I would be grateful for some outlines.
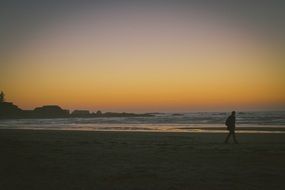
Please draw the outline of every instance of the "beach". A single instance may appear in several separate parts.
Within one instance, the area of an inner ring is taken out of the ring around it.
[[[54,189],[100,189],[104,190],[113,189],[119,190],[174,189],[180,190],[193,189],[285,189],[284,179],[285,173],[285,134],[236,134],[240,144],[224,144],[225,133],[197,133],[153,132],[105,132],[93,131],[17,130],[13,129],[9,130],[1,129],[0,134],[1,163],[0,170],[0,189],[8,190],[13,189],[39,189],[43,190]]]

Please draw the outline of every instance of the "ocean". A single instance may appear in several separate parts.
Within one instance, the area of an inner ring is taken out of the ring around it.
[[[226,126],[223,124],[230,113],[222,112],[195,112],[191,113],[154,113],[152,117],[112,117],[90,118],[69,118],[47,119],[24,119],[0,120],[0,129],[23,129],[46,130],[66,130],[99,131],[112,131],[155,132],[201,132],[226,133]],[[285,133],[285,111],[272,111],[270,112],[239,112],[236,117],[237,127],[237,133]]]

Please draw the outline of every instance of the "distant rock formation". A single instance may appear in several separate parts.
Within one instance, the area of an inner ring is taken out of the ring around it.
[[[74,110],[71,114],[71,116],[78,117],[89,117],[90,115],[90,111],[88,110]]]
[[[0,118],[19,118],[23,116],[23,110],[22,110],[12,103],[10,102],[0,102]]]
[[[145,117],[154,116],[150,114],[143,114],[127,113],[123,112],[121,113],[109,112],[105,112],[107,113],[103,113],[102,116],[105,117]]]
[[[95,112],[97,113],[90,113],[90,111],[86,110],[75,110],[70,114],[69,110],[62,109],[62,108],[57,105],[47,105],[40,107],[38,107],[33,110],[23,110],[17,107],[17,106],[10,102],[5,102],[5,96],[3,92],[1,92],[0,95],[0,119],[4,119],[33,118],[60,118],[81,117],[144,117],[155,116],[151,114],[142,114],[128,113],[122,112],[124,113],[119,113],[109,112],[103,113],[100,111]]]
[[[175,113],[173,114],[171,115],[173,116],[183,116],[185,114]]]
[[[33,110],[33,115],[37,117],[52,118],[61,117],[65,117],[69,116],[69,110],[65,110],[60,107],[56,105],[45,105],[47,106],[38,107]]]
[[[5,102],[5,95],[2,90],[0,94],[0,118],[19,118],[23,116],[23,110],[22,110],[12,103],[10,102]]]
[[[101,115],[102,117],[102,113],[99,109],[96,113],[96,116],[100,117]]]

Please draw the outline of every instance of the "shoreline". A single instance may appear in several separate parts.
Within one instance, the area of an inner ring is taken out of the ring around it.
[[[113,132],[137,132],[170,133],[229,133],[225,126],[222,124],[181,124],[183,125],[177,124],[125,124],[74,124],[47,124],[49,125],[41,124],[5,124],[1,123],[0,126],[0,130],[40,130],[71,131],[90,131]],[[246,133],[255,134],[261,133],[263,134],[267,133],[272,134],[285,133],[285,125],[257,125],[245,124],[241,124],[236,127],[236,133]]]
[[[18,129],[20,128],[14,129],[10,129],[2,128],[4,129],[0,129],[0,131],[5,130],[16,130],[35,131],[60,131],[87,132],[97,132],[116,133],[179,133],[202,134],[227,134],[230,132],[223,130],[196,130],[178,131],[169,131],[141,130],[87,130],[89,129],[84,130],[78,129],[80,130],[72,129],[36,129],[28,128]],[[237,129],[236,134],[285,134],[285,131],[270,131],[258,130],[254,131],[250,130],[238,130]]]

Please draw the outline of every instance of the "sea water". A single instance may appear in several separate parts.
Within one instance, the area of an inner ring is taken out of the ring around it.
[[[181,113],[177,114],[171,113],[154,113],[152,117],[109,117],[87,118],[68,118],[46,119],[22,119],[0,120],[0,129],[27,129],[50,130],[60,130],[105,131],[131,131],[162,132],[209,132],[218,133],[227,132],[224,123],[229,114],[224,112],[194,112],[192,113]],[[285,111],[272,111],[270,112],[239,112],[236,117],[237,127],[237,133],[285,133]]]

